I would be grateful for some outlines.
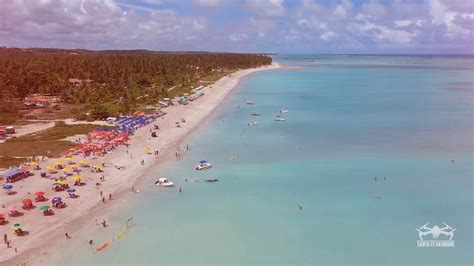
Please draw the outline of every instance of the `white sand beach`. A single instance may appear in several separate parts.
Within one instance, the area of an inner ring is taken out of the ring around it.
[[[271,66],[242,70],[222,78],[213,84],[204,88],[204,96],[186,105],[177,105],[168,107],[164,109],[167,115],[148,125],[137,130],[129,142],[130,147],[121,146],[110,154],[96,159],[86,158],[91,165],[100,164],[105,164],[104,173],[93,173],[87,168],[81,168],[82,181],[87,185],[75,187],[76,193],[81,197],[74,199],[67,198],[67,192],[54,192],[51,188],[52,180],[40,177],[40,171],[33,171],[34,175],[21,181],[13,183],[15,195],[6,195],[2,190],[0,213],[7,215],[9,206],[15,205],[24,214],[19,217],[6,217],[9,223],[0,226],[0,235],[7,234],[11,248],[6,248],[5,243],[0,250],[0,265],[16,265],[24,263],[41,263],[41,254],[54,248],[55,239],[65,238],[65,232],[73,235],[77,229],[89,223],[94,224],[94,218],[103,217],[109,207],[120,199],[131,197],[130,192],[132,185],[137,189],[150,184],[140,184],[141,179],[150,167],[170,159],[175,159],[175,152],[181,140],[199,126],[224,99],[228,94],[239,82],[242,77],[263,70],[278,68],[278,64],[274,62]],[[61,196],[68,206],[64,209],[54,210],[56,215],[44,216],[38,207],[49,204],[51,199],[56,196]],[[31,210],[21,210],[22,200],[26,198],[33,199],[36,191],[43,191],[49,200],[43,203],[35,203],[36,208]],[[11,229],[14,223],[20,223],[27,234],[20,236],[14,235]],[[154,124],[159,124],[158,137],[153,139],[149,134]],[[53,158],[40,162],[42,169],[58,160]],[[186,123],[181,123],[181,127],[176,127],[175,122],[185,119]],[[145,152],[144,147],[149,147],[152,152],[149,154]],[[78,163],[83,157],[74,157],[74,161]],[[159,157],[153,154],[153,150],[159,150]],[[105,203],[102,202],[101,191],[105,198]],[[117,169],[116,165],[125,167],[121,170]],[[98,181],[103,174],[105,181]],[[96,183],[101,183],[100,188],[96,188]],[[144,166],[140,163],[144,159]],[[113,196],[109,201],[109,194]]]

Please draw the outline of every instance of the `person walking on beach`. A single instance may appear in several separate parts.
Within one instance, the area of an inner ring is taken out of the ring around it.
[[[113,194],[109,193],[109,200],[112,200],[112,195]]]
[[[6,244],[8,241],[8,237],[6,233],[4,235],[4,243]]]
[[[100,195],[102,198],[103,195],[103,191],[100,191]]]
[[[67,232],[65,234],[66,239],[71,239],[71,238]]]
[[[10,246],[10,242],[8,239],[6,242],[7,248],[8,248],[12,247]]]
[[[102,197],[102,202],[105,203],[105,197]]]
[[[103,219],[102,224],[104,228],[107,227],[107,223],[106,223],[105,219]]]

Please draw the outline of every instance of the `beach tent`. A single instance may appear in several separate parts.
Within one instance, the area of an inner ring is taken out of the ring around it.
[[[17,168],[12,168],[4,172],[0,173],[0,181],[7,183],[15,182],[24,178],[28,176],[29,174],[29,172],[28,171]]]

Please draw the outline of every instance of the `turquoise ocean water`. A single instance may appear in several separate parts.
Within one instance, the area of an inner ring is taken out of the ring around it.
[[[181,160],[168,163],[149,173],[139,194],[130,197],[113,207],[109,228],[85,228],[78,232],[57,251],[51,251],[47,263],[101,265],[105,264],[206,265],[303,265],[473,265],[473,135],[474,59],[459,57],[364,56],[337,56],[282,55],[275,57],[277,62],[290,68],[260,72],[245,78],[226,100],[224,104],[191,135],[185,140],[192,148]],[[446,223],[455,228],[455,248],[417,248],[418,228],[428,222],[432,226]],[[132,215],[137,225],[121,239],[99,254],[93,254],[87,242],[91,238],[99,245],[112,237]],[[176,189],[163,189],[152,185],[158,176],[166,176],[176,183]],[[197,173],[193,168],[200,159],[210,160],[215,168]],[[217,183],[185,183],[185,178],[219,178]],[[284,122],[274,122],[272,116],[284,107],[288,109]],[[258,126],[248,127],[248,121],[259,121]],[[244,98],[255,102],[255,106],[245,105]],[[261,113],[261,117],[251,117],[253,111]]]

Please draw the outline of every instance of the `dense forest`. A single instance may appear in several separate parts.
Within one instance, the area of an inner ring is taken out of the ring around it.
[[[188,89],[198,81],[206,77],[222,75],[234,70],[271,64],[272,59],[266,55],[248,54],[189,52],[156,52],[143,50],[125,51],[94,51],[82,50],[38,49],[0,48],[0,106],[12,101],[21,100],[26,96],[36,93],[59,95],[65,103],[86,105],[92,108],[107,103],[116,105],[112,107],[123,113],[130,111],[130,106],[134,106],[137,100],[145,97],[155,101],[160,98],[167,97],[169,88],[175,86],[179,89]],[[70,79],[81,80],[74,84]]]

